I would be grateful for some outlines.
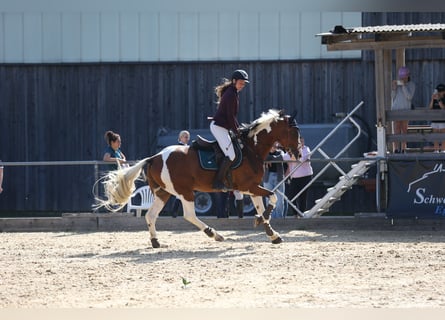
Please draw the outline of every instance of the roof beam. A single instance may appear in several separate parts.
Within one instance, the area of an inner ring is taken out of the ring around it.
[[[407,49],[422,48],[445,48],[445,40],[440,37],[429,37],[424,39],[412,38],[400,40],[395,40],[391,39],[387,41],[386,40],[376,41],[373,39],[369,39],[357,40],[349,42],[335,42],[329,41],[326,45],[328,51],[351,50],[365,50],[388,49],[399,49],[403,48]]]

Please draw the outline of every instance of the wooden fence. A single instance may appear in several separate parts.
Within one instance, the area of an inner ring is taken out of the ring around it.
[[[7,162],[28,161],[75,161],[100,160],[105,147],[104,132],[111,129],[121,134],[123,142],[122,148],[127,157],[132,160],[140,159],[153,153],[156,147],[157,133],[163,128],[179,129],[208,128],[207,116],[212,115],[216,107],[213,89],[223,76],[229,77],[233,69],[242,68],[249,72],[251,82],[240,94],[241,105],[239,118],[241,122],[250,122],[269,108],[283,108],[289,113],[297,112],[297,120],[301,123],[326,123],[338,121],[331,115],[338,112],[347,112],[362,100],[366,103],[359,113],[372,129],[375,124],[374,67],[372,61],[356,60],[282,61],[183,63],[113,64],[45,65],[0,65],[0,132],[2,139],[0,150],[0,159]],[[33,167],[5,168],[4,192],[0,197],[0,210],[62,210],[66,211],[89,210],[92,201],[91,190],[94,177],[92,168],[71,166],[63,167]],[[417,107],[426,105],[433,89],[445,71],[443,61],[409,61],[414,80],[418,84],[414,102]]]

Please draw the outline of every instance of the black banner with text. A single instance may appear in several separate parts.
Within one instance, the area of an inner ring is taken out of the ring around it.
[[[409,161],[396,160],[392,161],[388,161],[388,179],[389,185],[387,215],[389,217],[401,217],[434,218],[445,217],[445,161],[425,160]]]

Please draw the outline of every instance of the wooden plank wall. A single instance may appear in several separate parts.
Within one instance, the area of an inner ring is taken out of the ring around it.
[[[373,64],[357,60],[338,61],[285,61],[234,63],[105,64],[57,65],[0,65],[0,88],[1,104],[0,130],[2,138],[0,157],[3,161],[64,161],[101,159],[105,143],[103,135],[106,130],[111,129],[121,134],[123,142],[122,148],[128,158],[134,160],[143,158],[154,152],[157,133],[162,127],[175,129],[208,127],[207,115],[212,115],[216,107],[213,89],[223,75],[228,77],[235,68],[244,68],[250,73],[251,82],[240,95],[241,103],[240,119],[243,123],[252,121],[269,108],[284,108],[290,113],[298,111],[297,120],[301,123],[323,123],[335,121],[331,115],[336,112],[347,112],[363,99],[367,104],[360,113],[372,126],[375,122],[373,103]],[[92,167],[45,167],[10,168],[5,169],[4,192],[1,197],[0,209],[31,210],[88,210],[92,201],[91,189],[94,178]]]
[[[362,60],[319,60],[313,61],[282,61],[234,63],[211,62],[207,63],[107,64],[61,65],[0,65],[0,133],[2,138],[0,157],[3,161],[53,161],[96,160],[101,159],[105,143],[103,135],[106,130],[111,129],[121,134],[123,141],[122,149],[130,160],[140,159],[154,153],[157,133],[162,127],[174,129],[208,128],[207,116],[212,114],[216,107],[213,88],[222,76],[229,76],[235,68],[245,68],[249,73],[252,81],[240,94],[241,103],[240,118],[241,122],[250,122],[270,107],[284,108],[290,113],[298,111],[297,120],[301,123],[327,123],[336,121],[331,115],[336,112],[347,112],[362,100],[366,102],[358,113],[372,129],[375,125],[374,62]],[[0,210],[45,210],[64,211],[89,210],[93,199],[91,191],[94,180],[94,170],[91,166],[46,167],[9,168],[5,170],[4,192],[0,200]],[[442,61],[410,61],[413,70],[422,70],[424,78],[437,80],[445,71]],[[433,81],[429,85],[421,84],[415,96],[430,95]],[[421,106],[427,103],[424,99],[416,99],[415,106]]]

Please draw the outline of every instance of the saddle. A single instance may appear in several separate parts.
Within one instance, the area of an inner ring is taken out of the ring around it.
[[[218,144],[216,140],[209,140],[197,134],[197,139],[192,141],[191,148],[195,149],[197,152],[200,165],[203,169],[216,171],[221,161],[225,156]],[[240,144],[236,136],[231,135],[232,142],[234,146],[235,154],[235,158],[231,165],[231,169],[234,169],[240,166],[242,161],[242,149]]]

